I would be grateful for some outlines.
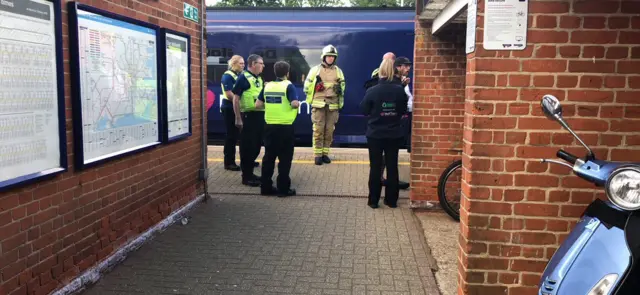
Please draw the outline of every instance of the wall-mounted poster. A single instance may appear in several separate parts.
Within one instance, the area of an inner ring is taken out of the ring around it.
[[[528,0],[485,0],[484,5],[484,25],[483,46],[485,50],[524,50],[527,45]]]
[[[164,122],[163,141],[169,142],[188,137],[192,134],[191,125],[191,71],[190,37],[189,35],[177,32],[167,29],[163,29],[163,39],[161,40],[162,58],[165,62],[165,67],[162,73],[164,84],[164,104],[162,108],[164,111]]]
[[[158,75],[158,40],[159,30],[157,26],[80,4],[70,3],[70,33],[72,60],[74,109],[74,130],[76,165],[80,169],[101,163],[111,158],[145,150],[160,144],[159,96],[160,82]]]
[[[67,171],[66,138],[64,104],[64,89],[62,57],[61,9],[59,1],[37,0],[1,0],[0,5],[0,192],[14,187]]]

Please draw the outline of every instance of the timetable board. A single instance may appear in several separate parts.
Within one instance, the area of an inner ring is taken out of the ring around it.
[[[58,1],[32,0],[0,0],[0,191],[21,183],[65,171],[67,167],[66,154],[66,142],[64,118],[64,97],[62,75],[58,72],[63,70],[61,64],[61,52],[59,14],[56,9],[60,7]]]

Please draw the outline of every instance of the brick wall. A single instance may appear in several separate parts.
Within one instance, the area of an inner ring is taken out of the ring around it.
[[[555,152],[561,148],[582,156],[585,152],[570,135],[557,124],[543,117],[538,100],[546,93],[557,95],[564,106],[567,121],[595,151],[598,158],[625,161],[640,161],[640,1],[543,1],[531,0],[530,6],[528,45],[525,51],[485,51],[482,46],[484,1],[479,1],[479,10],[476,53],[469,54],[466,101],[463,164],[465,168],[463,190],[465,196],[461,219],[460,275],[459,294],[487,294],[534,295],[544,266],[593,198],[604,197],[603,190],[593,190],[593,185],[576,177],[565,167],[539,163],[538,158],[555,158]]]
[[[106,257],[122,245],[195,197],[202,190],[197,177],[201,163],[200,108],[199,25],[182,18],[183,1],[147,1],[102,0],[79,2],[190,34],[192,38],[192,99],[193,135],[187,140],[163,146],[142,154],[125,157],[82,172],[76,172],[71,164],[70,171],[50,180],[0,193],[0,295],[45,294],[64,285],[87,269]],[[66,0],[62,1],[65,67],[67,139],[69,163],[73,163],[73,137],[70,95],[68,21]],[[201,7],[198,0],[184,0],[197,7]]]
[[[414,59],[414,104],[412,134],[411,173],[411,201],[418,205],[422,201],[437,201],[436,191],[438,178],[444,169],[453,161],[461,158],[464,115],[465,77],[466,60],[465,49],[465,25],[450,25],[435,37],[429,32],[432,24],[416,21]]]

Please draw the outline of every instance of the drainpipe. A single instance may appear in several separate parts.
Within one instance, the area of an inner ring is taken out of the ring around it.
[[[201,153],[202,161],[202,165],[199,172],[199,178],[203,181],[204,193],[203,202],[207,202],[209,196],[208,193],[208,169],[207,148],[208,150],[207,141],[207,135],[205,131],[206,121],[206,84],[204,72],[206,68],[206,58],[203,58],[205,50],[204,33],[206,25],[205,19],[206,15],[206,9],[205,0],[200,0],[201,7],[200,11],[201,15],[200,20],[201,27],[200,42],[200,59],[201,63],[200,76],[201,86],[200,84],[201,96],[201,136],[202,140],[201,144],[202,154]]]

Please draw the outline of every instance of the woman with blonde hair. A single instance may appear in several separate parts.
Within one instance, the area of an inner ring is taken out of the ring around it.
[[[370,165],[368,206],[372,208],[378,208],[378,203],[381,195],[382,185],[381,181],[383,158],[387,169],[387,183],[385,187],[385,193],[384,204],[392,208],[397,207],[399,191],[398,153],[404,139],[401,121],[402,116],[407,112],[407,97],[402,84],[395,81],[395,73],[394,60],[386,59],[379,66],[379,80],[378,84],[368,89],[360,105],[363,114],[368,116],[367,129],[366,133],[368,145]]]
[[[245,63],[243,57],[239,55],[233,55],[228,61],[228,70],[223,74],[221,79],[223,98],[221,108],[226,130],[226,135],[224,147],[224,169],[232,171],[240,171],[240,167],[235,163],[236,145],[239,135],[239,130],[235,125],[235,115],[233,107],[233,99],[234,95],[232,91],[239,74],[243,71]]]
[[[394,60],[390,59],[383,59],[379,67],[378,76],[380,80],[385,79],[389,81],[391,81],[394,79],[395,73]]]

